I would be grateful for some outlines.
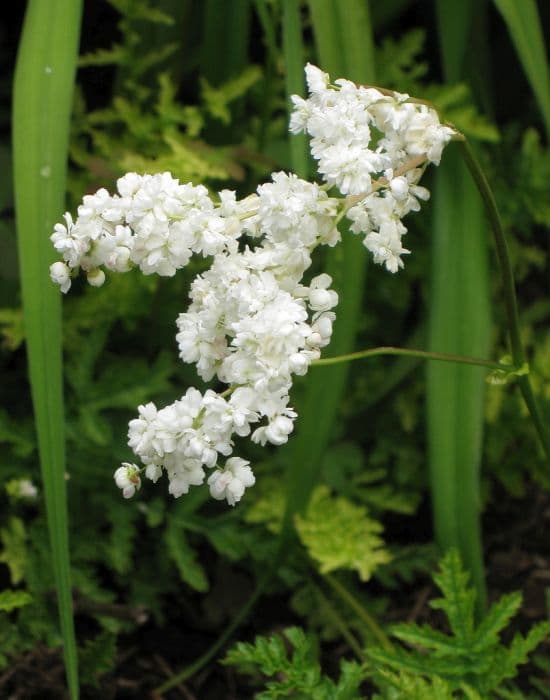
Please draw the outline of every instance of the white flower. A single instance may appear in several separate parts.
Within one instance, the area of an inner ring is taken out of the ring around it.
[[[91,270],[87,273],[87,279],[88,283],[92,286],[99,287],[103,285],[105,280],[105,273],[100,269],[96,268]]]
[[[141,486],[140,469],[134,464],[124,462],[114,473],[114,477],[116,484],[123,491],[123,497],[127,499],[132,497]]]
[[[312,279],[309,289],[309,304],[312,310],[317,311],[327,311],[334,307],[338,304],[338,294],[333,290],[328,289],[332,283],[332,279],[328,274],[324,273]]]
[[[59,261],[52,264],[49,269],[52,281],[59,285],[63,293],[65,293],[69,290],[71,283],[70,271],[68,267],[65,263]]]
[[[322,71],[317,67],[309,63],[305,67],[307,85],[311,93],[321,92],[327,88],[330,79],[328,74]]]
[[[249,464],[249,462],[238,457],[228,459],[223,470],[217,470],[208,478],[208,483],[212,497],[217,500],[221,500],[226,499],[230,506],[233,506],[242,499],[245,489],[255,484],[255,478]]]
[[[10,485],[19,498],[27,500],[33,500],[37,498],[38,494],[38,489],[34,483],[29,479],[20,479],[10,483]]]

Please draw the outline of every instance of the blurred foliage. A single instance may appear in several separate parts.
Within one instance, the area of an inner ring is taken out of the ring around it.
[[[76,614],[80,621],[83,682],[99,690],[102,678],[120,663],[120,651],[148,632],[175,645],[173,665],[198,657],[231,621],[275,558],[285,503],[280,460],[267,449],[249,447],[258,481],[253,493],[234,510],[210,502],[204,486],[176,502],[147,482],[133,502],[123,502],[111,478],[115,467],[132,454],[124,442],[127,425],[141,402],[170,403],[197,381],[193,369],[178,362],[173,321],[185,306],[189,282],[206,264],[198,260],[175,278],[162,279],[131,274],[111,276],[101,289],[78,287],[64,301],[64,337],[71,542]],[[268,633],[253,644],[238,644],[226,660],[254,677],[272,677],[258,698],[357,698],[363,683],[373,683],[369,662],[340,661],[348,646],[340,625],[365,642],[374,636],[348,602],[327,586],[323,575],[332,571],[353,600],[379,621],[405,619],[436,558],[428,522],[422,373],[416,360],[377,358],[366,364],[355,363],[330,446],[319,464],[323,482],[317,486],[309,511],[296,521],[298,536],[267,589],[268,601],[251,623],[250,633]],[[247,48],[248,63],[220,80],[209,79],[200,62],[204,3],[182,3],[178,15],[169,1],[109,0],[119,25],[109,47],[98,34],[95,48],[82,57],[71,138],[71,174],[68,206],[73,210],[84,193],[108,186],[125,171],[170,172],[181,179],[251,191],[273,170],[288,167],[284,66],[280,44],[281,5],[274,0],[265,3],[267,26],[250,4],[250,24],[257,33]],[[525,85],[509,80],[514,102],[486,110],[489,87],[480,99],[478,82],[441,84],[429,18],[421,28],[402,2],[376,9],[378,83],[432,102],[446,118],[479,144],[505,221],[520,289],[524,335],[531,350],[530,374],[547,416],[550,409],[550,347],[547,263],[548,250],[550,154],[537,129],[524,117]],[[39,644],[58,645],[45,519],[40,498],[17,498],[3,487],[0,493],[0,666],[5,667]],[[520,605],[517,597],[505,597],[473,631],[470,646],[441,632],[441,619],[431,628],[401,627],[401,638],[432,650],[433,666],[418,674],[410,665],[420,652],[381,653],[377,658],[382,667],[374,678],[379,698],[485,698],[470,677],[451,678],[442,670],[446,642],[454,665],[459,654],[479,655],[478,671],[491,652],[510,671],[542,635],[541,627],[505,647],[497,636]],[[8,177],[0,185],[0,356],[3,401],[0,410],[0,478],[3,485],[26,478],[40,487],[36,443],[27,388],[22,317],[18,304],[13,237],[13,206]],[[378,267],[369,270],[366,307],[359,320],[358,348],[380,345],[424,346],[429,264],[429,209],[421,216],[408,217],[412,254],[402,275],[390,276]],[[535,436],[512,384],[488,387],[486,413],[489,426],[484,447],[484,501],[489,510],[502,490],[511,503],[547,483]],[[441,581],[448,620],[471,629],[469,594],[457,564],[448,560]],[[494,335],[495,358],[506,353],[503,311],[496,305]],[[308,59],[316,61],[306,6],[301,9]],[[512,74],[515,59],[498,47],[499,73]],[[315,633],[327,644],[330,675],[325,674]],[[272,628],[296,624],[297,616],[309,633],[293,627],[272,636]],[[189,45],[162,39],[164,32],[188,37]],[[9,150],[1,143],[0,160],[9,169]],[[536,662],[541,673],[548,658],[541,651]],[[104,80],[98,88],[91,76],[100,69]],[[494,298],[499,299],[499,280],[494,275]],[[179,630],[191,630],[189,654],[186,639]],[[329,608],[318,602],[321,587]],[[297,402],[304,388],[296,385]]]

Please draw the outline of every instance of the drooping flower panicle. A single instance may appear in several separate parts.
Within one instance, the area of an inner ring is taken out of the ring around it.
[[[340,79],[332,86],[327,75],[309,64],[305,72],[311,96],[306,100],[295,96],[290,131],[305,131],[311,138],[311,152],[327,185],[322,187],[284,172],[273,173],[271,182],[259,186],[255,193],[239,201],[233,191],[223,190],[214,199],[203,186],[181,184],[168,173],[149,175],[128,174],[118,180],[115,196],[102,189],[84,198],[75,221],[67,212],[64,224],[57,224],[51,240],[63,259],[50,267],[51,278],[66,292],[79,268],[85,272],[90,285],[99,286],[105,281],[105,270],[123,273],[136,266],[145,274],[174,275],[195,254],[212,257],[211,266],[191,283],[189,308],[178,316],[176,339],[182,361],[195,364],[203,381],[216,380],[229,386],[225,392],[189,390],[171,405],[158,409],[152,402],[142,406],[129,425],[128,444],[145,466],[125,462],[115,473],[115,482],[128,499],[140,488],[142,474],[155,483],[165,471],[172,496],[179,497],[206,480],[213,498],[235,505],[256,480],[248,462],[233,455],[234,437],[248,437],[261,444],[284,445],[293,429],[296,413],[288,404],[293,375],[303,375],[330,340],[338,298],[329,275],[321,274],[303,283],[317,245],[335,246],[341,238],[336,223],[346,214],[352,233],[366,233],[364,243],[377,261],[393,272],[403,265],[401,255],[408,252],[400,242],[406,231],[401,219],[430,195],[419,183],[423,161],[437,164],[453,130],[440,124],[434,109],[408,101],[408,95],[390,95]],[[344,197],[330,196],[326,189],[334,185]]]

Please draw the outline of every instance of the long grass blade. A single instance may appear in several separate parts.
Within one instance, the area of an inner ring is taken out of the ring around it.
[[[49,279],[48,268],[55,256],[49,238],[53,225],[63,210],[66,178],[70,115],[80,28],[81,4],[78,0],[29,0],[18,56],[14,84],[13,137],[16,215],[21,273],[22,293],[30,379],[38,440],[54,573],[57,593],[67,679],[72,699],[79,698],[77,658],[72,612],[65,475],[64,418],[62,387],[61,330],[60,294]]]
[[[300,417],[297,430],[288,451],[287,504],[284,533],[288,536],[291,530],[294,514],[305,507],[317,479],[322,457],[328,444],[343,395],[349,368],[343,364],[329,367],[315,368],[308,374],[306,394],[298,408]],[[333,78],[344,77],[360,82],[375,82],[372,35],[368,2],[350,0],[344,4],[337,0],[312,0],[308,5],[311,15],[317,52],[321,68],[330,72]],[[333,278],[340,295],[334,334],[331,343],[331,355],[345,354],[353,349],[360,315],[366,260],[365,252],[360,240],[344,231],[342,243],[328,253],[326,270]]]
[[[458,548],[477,588],[479,609],[484,608],[486,596],[481,530],[480,475],[482,452],[484,390],[484,371],[473,367],[429,362],[427,369],[427,407],[431,493],[436,540],[442,549]],[[481,199],[457,153],[449,149],[436,175],[434,198],[433,249],[428,343],[430,350],[488,357],[490,338],[490,311],[487,252],[487,229]],[[449,82],[464,79],[466,54],[474,18],[473,2],[455,3],[446,0],[437,0],[439,38],[444,74]],[[451,211],[459,211],[461,216],[450,216]]]
[[[205,0],[204,5],[203,39],[201,43],[201,72],[212,84],[217,85],[239,73],[246,66],[248,57],[248,42],[250,30],[251,6],[250,0],[235,0],[231,3],[224,0]]]
[[[287,96],[287,100],[289,115],[292,110],[292,104],[288,96],[295,94],[303,95],[304,75],[304,53],[299,0],[283,0],[283,53],[285,65],[285,84]],[[301,177],[308,177],[308,148],[305,134],[301,134],[290,137],[290,151],[292,170]]]
[[[440,48],[444,74],[448,82],[457,82],[462,77],[464,64],[468,49],[468,38],[471,28],[471,23],[474,6],[473,0],[463,0],[459,3],[447,0],[436,0],[436,9]]]
[[[502,15],[504,19],[520,60],[537,100],[542,113],[548,138],[550,138],[550,76],[541,21],[535,0],[494,0],[495,4]]]
[[[429,454],[433,514],[436,540],[443,549],[458,548],[477,588],[480,608],[485,604],[485,590],[480,519],[481,506],[479,488],[483,423],[484,369],[436,362],[427,366],[427,395]],[[439,169],[434,190],[433,250],[429,329],[429,348],[434,351],[488,356],[490,341],[490,319],[486,243],[487,236],[481,201],[457,153],[449,151]],[[451,216],[450,212],[459,210],[461,216]]]

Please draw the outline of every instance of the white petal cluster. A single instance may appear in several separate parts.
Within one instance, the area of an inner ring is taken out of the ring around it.
[[[311,263],[311,252],[315,246],[336,241],[334,222],[336,204],[317,186],[284,173],[275,173],[272,183],[259,187],[257,197],[248,199],[248,206],[253,207],[244,221],[252,239],[262,237],[254,247],[245,246],[243,250],[226,250],[214,256],[211,268],[195,279],[190,288],[191,303],[187,311],[179,315],[177,340],[183,361],[196,364],[199,375],[207,381],[215,377],[231,387],[227,398],[209,390],[203,395],[195,389],[189,389],[183,398],[160,410],[152,404],[139,407],[140,417],[130,423],[129,445],[147,467],[146,476],[155,479],[165,470],[170,482],[169,490],[175,497],[187,492],[189,487],[203,482],[206,469],[217,468],[208,480],[214,498],[225,497],[232,506],[255,480],[250,469],[240,458],[231,457],[221,469],[217,460],[232,454],[234,436],[249,436],[257,443],[284,444],[292,431],[296,413],[288,406],[293,374],[303,375],[330,339],[338,296],[330,287],[331,279],[326,273],[313,278],[308,286],[302,285],[302,277]],[[263,423],[252,431],[253,423]]]
[[[92,195],[86,195],[78,209],[78,216],[75,222],[69,213],[65,214],[65,223],[56,225],[51,240],[64,261],[51,265],[50,272],[52,280],[60,285],[63,292],[68,291],[73,276],[81,269],[86,272],[88,282],[94,286],[100,286],[106,277],[102,269],[123,273],[137,265],[145,275],[154,273],[164,276],[172,276],[189,262],[192,254],[211,255],[235,246],[241,229],[235,214],[227,204],[231,199],[231,193],[225,193],[220,206],[216,208],[203,185],[181,184],[168,173],[153,175],[140,175],[130,172],[117,181],[117,194],[111,195],[103,188]]]
[[[293,95],[294,110],[290,123],[290,131],[296,133],[305,132],[310,135],[311,153],[318,162],[318,170],[328,184],[336,186],[343,195],[351,195],[353,205],[348,213],[353,223],[351,231],[365,233],[364,245],[372,252],[375,262],[385,265],[389,271],[395,272],[404,265],[400,256],[409,252],[402,244],[402,237],[407,230],[400,220],[408,213],[419,209],[418,200],[429,198],[429,191],[417,185],[423,170],[409,166],[415,160],[438,164],[444,147],[455,133],[451,128],[441,124],[435,110],[424,104],[409,101],[408,95],[382,92],[378,89],[358,86],[347,80],[339,79],[332,86],[327,74],[308,63],[306,75],[310,96],[307,100]]]
[[[116,195],[102,189],[84,198],[75,221],[67,212],[64,223],[56,225],[51,240],[63,259],[50,266],[51,279],[66,293],[79,269],[84,271],[91,286],[101,286],[107,271],[124,272],[136,266],[145,274],[173,275],[196,254],[211,258],[211,266],[191,283],[189,308],[178,316],[176,337],[182,361],[195,364],[201,379],[226,384],[225,392],[189,388],[181,398],[160,409],[151,402],[138,407],[138,417],[129,423],[128,444],[144,466],[124,462],[113,477],[127,499],[140,489],[142,476],[155,482],[166,472],[169,493],[176,497],[207,481],[212,497],[235,505],[256,480],[248,462],[233,454],[236,438],[248,437],[259,444],[284,445],[292,432],[297,415],[288,403],[294,375],[304,375],[330,341],[338,298],[329,275],[323,273],[304,281],[318,245],[334,246],[341,239],[336,225],[345,214],[351,221],[351,232],[365,234],[364,242],[376,261],[394,273],[402,266],[404,215],[417,210],[430,193],[418,184],[426,162],[438,163],[443,148],[454,132],[440,124],[435,110],[408,100],[408,95],[388,94],[341,79],[331,86],[329,76],[310,64],[305,71],[311,96],[306,100],[293,96],[295,108],[289,129],[294,133],[304,131],[311,136],[311,151],[327,184],[320,186],[284,172],[273,173],[271,182],[259,186],[255,193],[239,201],[233,191],[223,190],[214,200],[203,185],[181,184],[168,173],[153,175],[128,174],[118,180]],[[326,191],[335,185],[345,197],[330,197]]]

